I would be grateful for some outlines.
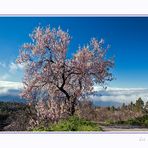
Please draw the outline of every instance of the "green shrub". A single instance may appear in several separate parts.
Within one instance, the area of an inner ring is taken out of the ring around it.
[[[44,128],[46,127],[40,126],[40,127],[33,130],[34,131],[102,131],[102,129],[95,123],[82,119],[79,118],[75,116],[72,116],[68,118],[69,119],[59,121],[58,123],[50,125],[49,128]]]
[[[148,119],[144,121],[144,126],[147,127],[148,127]]]
[[[73,116],[71,117],[66,120],[60,121],[60,122],[56,124],[51,127],[51,131],[100,131],[101,129],[97,124],[83,119],[81,119],[75,116]]]
[[[148,127],[148,115],[143,115],[145,116],[134,118],[135,119],[130,119],[126,121],[115,122],[118,124],[130,125],[139,126]]]
[[[97,126],[86,125],[82,125],[78,127],[78,131],[102,131],[102,129],[101,128]]]
[[[105,125],[108,125],[106,126],[114,124],[114,121],[112,120],[107,120],[105,121]]]
[[[140,124],[139,120],[135,119],[131,119],[126,122],[126,123],[130,125],[140,125]]]
[[[49,131],[50,129],[46,127],[42,126],[39,126],[35,128],[34,127],[33,131]]]

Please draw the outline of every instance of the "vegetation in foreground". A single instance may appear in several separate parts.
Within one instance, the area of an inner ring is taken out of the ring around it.
[[[90,121],[88,121],[84,119],[82,119],[76,116],[72,116],[67,119],[63,120],[62,120],[57,123],[52,124],[47,127],[47,128],[41,125],[38,127],[33,129],[33,131],[102,131],[102,128],[98,126],[99,125]]]
[[[16,103],[4,102],[0,102],[0,130],[3,131],[103,131],[100,127],[100,125],[108,126],[112,125],[116,125],[137,126],[140,128],[144,128],[142,127],[148,128],[148,103],[143,104],[145,103],[143,101],[140,97],[135,103],[132,103],[132,102],[128,105],[123,104],[122,106],[117,108],[113,107],[97,107],[93,105],[91,101],[86,101],[80,102],[77,106],[76,111],[74,116],[66,117],[55,122],[53,122],[50,120],[46,119],[38,120],[36,109],[32,106],[26,105],[28,104]],[[31,121],[36,121],[38,122],[34,122],[34,126],[30,126],[33,124]]]
[[[120,121],[113,123],[115,124],[119,124],[133,126],[141,126],[139,127],[143,128],[141,127],[148,128],[148,115],[143,115],[145,116],[134,118],[136,119],[130,119],[126,121]]]

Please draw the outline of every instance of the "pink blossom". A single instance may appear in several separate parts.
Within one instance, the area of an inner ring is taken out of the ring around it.
[[[25,63],[26,67],[24,79],[24,89],[22,95],[26,98],[30,98],[31,101],[36,100],[40,100],[36,105],[37,110],[40,117],[45,118],[50,118],[53,120],[58,120],[56,119],[61,118],[64,112],[71,114],[74,113],[77,102],[86,92],[91,92],[95,83],[103,85],[107,81],[112,80],[112,74],[110,73],[110,69],[113,65],[113,60],[104,58],[107,53],[107,50],[102,48],[104,42],[103,40],[99,41],[97,39],[93,38],[88,45],[78,49],[72,58],[67,58],[67,54],[69,43],[71,38],[68,32],[64,32],[61,28],[56,29],[54,28],[52,29],[48,26],[44,28],[38,27],[31,33],[32,43],[28,43],[24,44],[20,51],[20,54],[17,61],[20,63]]]

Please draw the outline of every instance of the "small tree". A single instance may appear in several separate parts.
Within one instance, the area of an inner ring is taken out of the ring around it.
[[[147,114],[148,112],[148,100],[145,104],[144,109]]]
[[[126,108],[126,106],[124,102],[121,107],[122,110],[125,110]]]
[[[135,105],[136,111],[141,112],[139,111],[143,111],[144,105],[144,101],[140,98],[139,97],[136,101]]]
[[[128,109],[132,111],[134,110],[135,104],[131,101],[132,102],[128,105]]]
[[[69,45],[71,38],[68,32],[64,32],[61,28],[56,29],[54,28],[52,29],[48,26],[44,28],[40,27],[35,28],[35,29],[31,35],[32,43],[25,43],[20,50],[20,53],[17,62],[25,65],[25,74],[23,84],[24,82],[24,89],[22,93],[22,96],[31,100],[31,102],[38,102],[39,99],[46,100],[55,100],[58,102],[64,102],[65,106],[67,106],[67,110],[71,116],[74,114],[77,101],[83,98],[85,94],[92,91],[94,84],[98,84],[103,85],[107,81],[112,81],[112,74],[110,73],[110,69],[113,65],[113,59],[106,59],[107,48],[103,48],[103,40],[99,41],[93,37],[88,45],[78,49],[78,50],[71,58],[67,58],[68,45]]]

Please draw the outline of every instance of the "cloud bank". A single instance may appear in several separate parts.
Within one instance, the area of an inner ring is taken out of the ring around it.
[[[102,101],[106,102],[108,101],[121,103],[125,103],[127,104],[131,102],[131,101],[135,102],[140,96],[145,102],[148,101],[148,88],[116,88],[110,87],[105,90],[106,89],[102,89],[99,87],[95,87],[94,90],[94,95],[91,96],[91,98],[95,101]]]
[[[22,89],[23,88],[23,84],[19,82],[14,82],[4,81],[0,81],[0,95],[9,94],[11,95],[10,92],[14,92],[12,93],[16,92],[16,93]],[[18,95],[17,93],[16,95]]]
[[[17,82],[1,81],[0,82],[0,101],[7,102],[19,102],[24,103],[27,101],[19,96],[19,95],[21,91],[23,86],[22,83]]]
[[[94,87],[94,93],[95,94],[91,95],[91,99],[95,102],[102,105],[102,104],[109,105],[118,105],[124,103],[128,104],[129,103],[132,101],[135,102],[140,96],[145,102],[148,101],[148,88],[118,88],[108,87],[106,90],[100,87]],[[19,82],[1,81],[0,82],[0,97],[8,95],[9,96],[18,96],[19,92],[22,90],[23,86],[23,84]]]

